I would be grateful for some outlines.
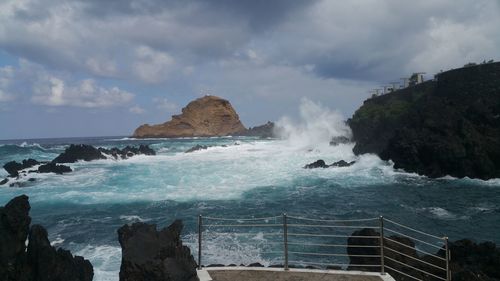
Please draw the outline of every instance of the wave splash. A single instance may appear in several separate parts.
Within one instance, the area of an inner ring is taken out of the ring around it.
[[[278,130],[276,132],[280,138],[287,140],[291,146],[301,149],[305,148],[310,149],[328,145],[333,137],[345,136],[350,139],[353,134],[342,116],[339,112],[331,110],[306,98],[302,98],[299,109],[300,115],[300,119],[297,124],[289,117],[282,117],[277,123]]]

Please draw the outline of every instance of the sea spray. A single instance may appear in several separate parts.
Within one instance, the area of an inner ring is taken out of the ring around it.
[[[276,131],[279,137],[288,141],[289,145],[298,149],[312,149],[327,146],[333,137],[343,136],[351,138],[351,131],[345,122],[341,114],[336,111],[331,110],[306,98],[302,98],[299,109],[300,115],[300,119],[297,123],[293,122],[291,118],[285,116],[277,122]]]

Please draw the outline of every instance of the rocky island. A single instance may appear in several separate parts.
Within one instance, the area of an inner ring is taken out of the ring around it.
[[[452,70],[438,74],[434,79],[420,84],[366,100],[348,122],[353,132],[353,138],[356,144],[353,150],[356,154],[371,153],[377,154],[384,160],[391,160],[395,163],[393,167],[435,178],[449,175],[460,178],[465,177],[484,179],[500,178],[500,63],[487,63]]]
[[[187,106],[182,109],[182,113],[178,115],[173,115],[171,120],[162,124],[154,125],[145,124],[137,128],[132,137],[139,138],[162,137],[196,137],[225,136],[245,131],[246,129],[241,122],[238,115],[232,106],[229,101],[216,96],[210,96],[208,95],[190,102]]]

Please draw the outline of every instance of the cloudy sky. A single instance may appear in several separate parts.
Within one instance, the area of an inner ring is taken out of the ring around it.
[[[351,0],[347,1],[251,0],[188,1],[180,0],[1,0],[0,5],[0,139],[77,136],[129,135],[139,124],[164,122],[191,100],[205,94],[217,95],[230,100],[246,126],[253,126],[288,115],[295,116],[302,96],[328,107],[339,110],[347,119],[369,95],[368,90],[418,71],[428,72],[427,78],[438,71],[461,66],[467,62],[500,59],[500,0],[430,0],[412,1],[390,0]]]

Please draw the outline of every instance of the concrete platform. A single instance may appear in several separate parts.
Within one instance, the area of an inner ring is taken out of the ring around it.
[[[262,268],[240,267],[210,267],[198,271],[198,275],[201,281],[395,281],[389,274],[381,275],[380,273],[356,271],[328,270],[293,269],[285,271],[281,268]]]

